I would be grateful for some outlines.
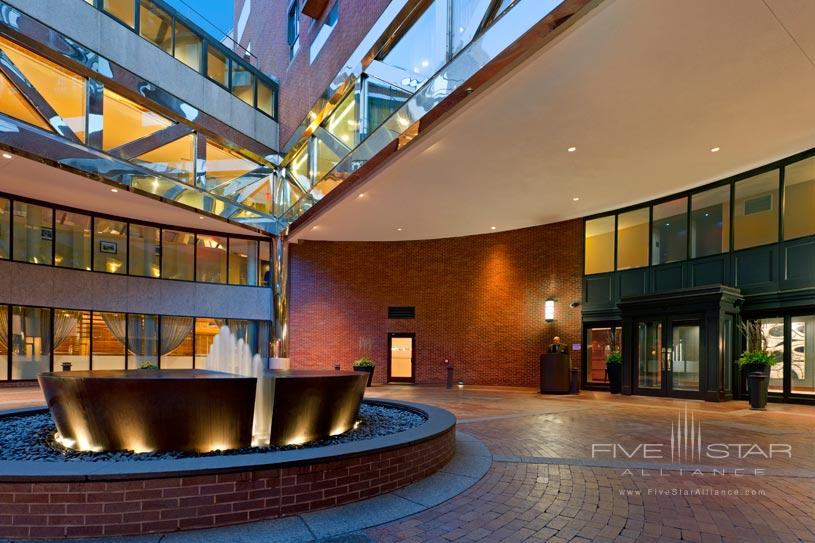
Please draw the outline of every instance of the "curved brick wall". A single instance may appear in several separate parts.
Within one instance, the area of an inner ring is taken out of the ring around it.
[[[416,383],[443,384],[445,379],[444,358],[453,362],[455,379],[463,378],[466,384],[517,386],[537,386],[539,382],[538,358],[555,334],[568,343],[581,343],[581,308],[570,308],[569,303],[582,300],[583,241],[581,219],[491,234],[432,240],[393,242],[330,242],[304,241],[290,246],[289,305],[290,355],[294,369],[332,369],[336,362],[348,370],[355,359],[364,354],[372,355],[377,364],[374,382],[385,383],[387,368],[387,333],[392,332],[416,332]],[[387,320],[387,306],[416,306],[415,320]],[[544,321],[544,301],[551,296],[557,300],[555,322]],[[579,351],[572,354],[572,366],[579,367]],[[369,350],[359,345],[370,344]]]
[[[41,538],[110,536],[167,532],[214,527],[297,514],[333,506],[383,494],[429,476],[447,463],[455,453],[455,425],[425,440],[379,452],[365,453],[332,461],[260,469],[209,471],[201,476],[193,473],[161,477],[145,474],[125,479],[90,475],[78,477],[53,476],[53,482],[39,476],[37,482],[4,482],[0,477],[0,538]]]

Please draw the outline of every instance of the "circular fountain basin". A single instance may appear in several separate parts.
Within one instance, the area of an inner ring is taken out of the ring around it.
[[[99,451],[131,450],[137,452],[176,450],[201,452],[247,447],[251,442],[256,382],[255,378],[204,370],[94,370],[41,373],[38,379],[63,444],[72,449]]]

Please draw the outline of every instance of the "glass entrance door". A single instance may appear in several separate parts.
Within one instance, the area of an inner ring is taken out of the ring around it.
[[[645,320],[637,322],[634,368],[636,384],[635,391],[640,394],[691,397],[700,394],[700,372],[703,365],[701,358],[701,326],[699,320],[681,320],[665,319],[663,320]]]

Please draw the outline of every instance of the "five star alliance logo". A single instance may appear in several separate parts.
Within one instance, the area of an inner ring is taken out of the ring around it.
[[[687,403],[684,410],[684,414],[680,411],[677,415],[677,420],[671,422],[670,444],[671,456],[671,462],[688,462],[701,461],[702,457],[702,445],[701,422],[697,422],[694,417],[694,413],[690,412],[690,424],[689,421]]]

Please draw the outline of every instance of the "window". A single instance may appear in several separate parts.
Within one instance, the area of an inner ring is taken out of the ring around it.
[[[614,215],[586,221],[585,226],[585,275],[599,273],[610,272],[614,270],[614,263],[615,247],[614,243],[615,221]]]
[[[453,0],[452,7],[452,54],[454,55],[466,46],[473,38],[481,23],[482,22],[491,3],[491,0]]]
[[[128,266],[130,275],[149,277],[160,277],[160,262],[161,258],[160,237],[160,228],[134,224],[129,224],[129,247]]]
[[[590,328],[586,329],[586,382],[591,383],[608,383],[608,378],[606,364],[607,355],[618,349],[617,333],[620,331],[617,327],[604,327]]]
[[[211,318],[196,318],[194,327],[195,329],[195,367],[201,368],[203,366],[215,337],[219,332],[222,325],[225,325],[225,321]]]
[[[438,70],[447,61],[447,2],[437,1],[431,4],[419,18],[384,56],[381,60],[388,65],[402,69],[408,78],[416,81],[411,84],[417,87]]]
[[[61,267],[87,270],[91,270],[91,217],[87,215],[60,210],[56,210],[55,222],[56,232],[55,265]]]
[[[291,174],[302,188],[307,190],[311,188],[308,159],[309,155],[308,150],[308,145],[304,145],[293,157],[288,166],[288,168]]]
[[[92,312],[92,369],[96,370],[105,369],[103,370],[125,369],[126,316],[124,313]]]
[[[259,164],[249,160],[238,154],[216,145],[207,142],[206,147],[206,185],[209,190],[223,183],[234,179],[244,175],[260,167]]]
[[[134,0],[102,0],[102,9],[132,29],[135,28],[135,7]]]
[[[791,392],[795,394],[804,394],[811,395],[815,394],[815,315],[793,316],[791,322]]]
[[[271,252],[272,246],[270,242],[261,241],[259,249],[260,251],[260,256],[259,277],[258,284],[266,287],[270,286],[272,281],[271,262]]]
[[[617,270],[648,266],[648,245],[649,207],[636,210],[619,214],[617,221]]]
[[[197,280],[203,282],[222,283],[226,283],[227,277],[227,238],[222,236],[202,235],[198,235],[196,243],[196,270]]]
[[[335,28],[339,15],[339,0],[334,2],[334,3],[320,28],[318,33],[312,42],[309,53],[309,62],[313,63]]]
[[[251,106],[254,106],[254,88],[255,76],[241,63],[232,61],[231,64],[231,90],[232,94]]]
[[[128,348],[127,365],[128,369],[141,369],[146,366],[158,368],[158,316],[154,315],[130,314],[127,318],[127,342]]]
[[[652,231],[652,264],[656,265],[684,260],[687,258],[687,212],[688,198],[681,198],[653,206]]]
[[[289,7],[287,15],[287,42],[289,46],[289,52],[290,58],[293,58],[297,50],[297,44],[299,36],[299,13],[298,0],[294,0]]]
[[[95,271],[122,274],[126,274],[127,226],[126,222],[105,219],[95,218],[94,222],[95,232],[94,263],[93,267]]]
[[[190,134],[136,157],[133,161],[162,175],[177,179],[189,185],[193,185],[194,177],[195,147],[195,134]]]
[[[774,170],[736,182],[735,187],[734,216],[734,249],[737,250],[777,242],[778,238],[778,214],[779,170]]]
[[[237,285],[257,285],[258,275],[258,242],[255,240],[251,240],[236,238],[229,238],[229,283]]]
[[[103,150],[109,150],[144,137],[173,124],[173,122],[143,107],[120,95],[105,88],[103,99]]]
[[[723,253],[729,251],[730,205],[730,184],[691,195],[691,258],[701,257]]]
[[[275,116],[275,92],[272,86],[262,81],[258,80],[257,83],[257,109],[273,117]]]
[[[813,202],[815,202],[815,158],[809,158],[786,167],[784,179],[784,239],[787,240],[815,234],[815,213],[813,213]]]
[[[54,63],[8,41],[0,39],[0,45],[3,51],[31,84],[42,96],[71,130],[82,142],[85,138],[86,82],[85,78],[68,71]]]
[[[360,135],[360,139],[371,133],[388,119],[410,96],[407,92],[394,86],[378,80],[367,78],[365,82],[367,89],[367,113],[368,117],[367,126],[361,126],[359,130],[365,130],[365,135]],[[410,119],[400,117],[398,121],[403,130],[407,128],[413,123]]]
[[[4,198],[0,198],[0,259],[6,259],[10,258],[11,226],[11,204],[10,200]]]
[[[51,348],[51,310],[47,308],[41,308],[13,306],[11,320],[12,380],[30,380],[35,379],[39,373],[49,371]]]
[[[207,45],[207,76],[212,80],[224,87],[228,88],[229,84],[228,77],[229,77],[228,60],[225,54],[218,50],[213,45]]]
[[[150,0],[139,0],[139,7],[140,16],[139,25],[139,29],[140,35],[150,41],[169,54],[173,54],[173,19],[171,15]]]
[[[189,369],[193,367],[193,339],[194,321],[193,317],[161,316],[160,349],[160,365],[162,369]]]
[[[51,126],[47,124],[43,118],[23,96],[17,88],[0,72],[0,112],[45,130],[51,131]]]
[[[174,57],[199,73],[202,72],[201,66],[202,58],[203,45],[201,37],[184,24],[176,20],[175,25],[175,42]]]
[[[324,126],[326,130],[339,140],[349,149],[355,145],[356,141],[357,113],[356,100],[356,96],[355,92],[350,92],[338,105],[331,114]]]
[[[52,227],[53,213],[52,209],[37,205],[14,201],[13,206],[13,227],[14,231],[13,248],[13,259],[17,261],[48,265],[52,264],[52,254],[53,232]]]
[[[54,371],[61,371],[63,363],[70,363],[73,371],[90,369],[90,339],[91,329],[90,312],[64,309],[54,309],[54,330],[53,334],[54,354]]]
[[[193,233],[166,229],[162,229],[161,276],[166,279],[194,280],[195,241],[195,237]]]

